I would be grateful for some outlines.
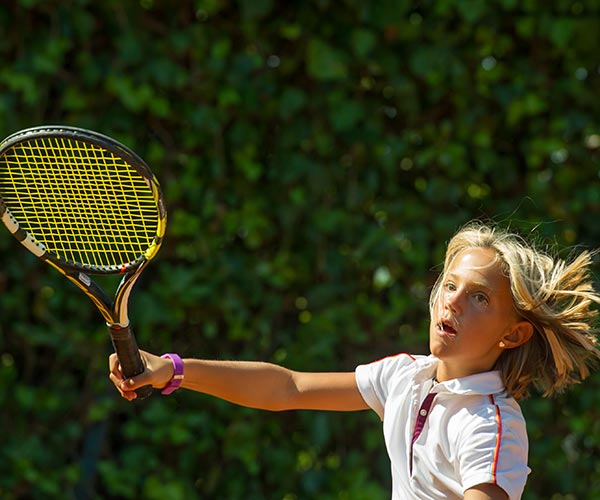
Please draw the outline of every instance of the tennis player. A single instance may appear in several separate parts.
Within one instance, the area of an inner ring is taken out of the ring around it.
[[[589,278],[591,254],[584,251],[568,262],[546,254],[514,234],[481,224],[471,224],[458,231],[448,244],[444,267],[430,295],[430,356],[399,354],[357,367],[354,373],[311,373],[294,371],[270,363],[235,361],[211,361],[180,357],[172,353],[161,357],[142,352],[146,371],[133,379],[124,379],[115,354],[110,357],[110,378],[125,399],[135,399],[135,389],[148,383],[168,394],[180,387],[216,396],[237,404],[272,411],[303,409],[346,411],[372,409],[380,416],[391,465],[393,500],[421,499],[514,500],[521,498],[530,471],[527,465],[528,445],[526,426],[518,401],[526,397],[533,384],[547,397],[587,377],[590,363],[600,357],[592,322],[595,312],[591,306],[600,299]]]

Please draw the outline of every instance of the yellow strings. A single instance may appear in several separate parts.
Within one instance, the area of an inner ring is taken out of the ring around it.
[[[153,190],[147,181],[123,159],[100,147],[85,142],[62,138],[40,138],[18,144],[4,154],[0,168],[0,195],[21,226],[58,257],[80,264],[98,267],[120,266],[134,261],[144,254],[152,244],[158,230],[159,220],[157,204]]]

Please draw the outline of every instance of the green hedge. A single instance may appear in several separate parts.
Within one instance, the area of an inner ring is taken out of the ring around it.
[[[600,239],[600,123],[598,47],[600,1],[526,0],[314,1],[288,4],[269,0],[100,1],[20,0],[1,4],[0,137],[27,126],[59,123],[91,128],[120,139],[146,159],[161,180],[169,205],[168,241],[134,293],[132,315],[140,346],[158,353],[173,350],[192,357],[271,360],[300,370],[351,370],[357,365],[397,351],[427,352],[427,295],[443,258],[444,244],[457,227],[474,218],[492,219],[566,250],[575,243],[594,248]],[[107,378],[108,335],[95,308],[56,272],[34,260],[5,231],[0,237],[0,498],[45,498],[389,499],[389,466],[377,417],[371,412],[335,414],[316,412],[266,413],[240,408],[194,393],[130,404],[119,398]],[[597,498],[600,494],[600,377],[596,376],[555,401],[535,397],[523,404],[532,445],[526,499]]]

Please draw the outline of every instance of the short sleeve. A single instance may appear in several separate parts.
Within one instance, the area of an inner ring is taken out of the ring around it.
[[[484,483],[494,483],[501,487],[508,495],[510,500],[517,500],[521,498],[530,470],[527,465],[528,443],[524,419],[519,411],[509,406],[501,406],[493,403],[463,421],[463,430],[461,437],[459,463],[463,492],[472,487]]]
[[[398,383],[403,373],[414,364],[415,357],[404,353],[395,356],[391,356],[368,364],[358,366],[355,371],[356,382],[360,392],[366,403],[377,413],[381,420],[383,420],[385,404],[393,383]]]

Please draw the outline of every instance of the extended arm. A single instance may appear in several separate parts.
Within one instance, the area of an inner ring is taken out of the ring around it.
[[[335,373],[311,373],[294,371],[271,363],[235,361],[211,361],[188,358],[184,360],[184,376],[182,387],[188,389],[207,394],[244,406],[274,411],[301,409],[347,411],[368,409],[358,390],[353,372]],[[136,397],[134,390],[143,385],[149,384],[156,388],[162,388],[168,383],[173,374],[172,362],[142,351],[146,368],[145,372],[134,379],[124,380],[115,354],[110,357],[110,378],[125,398],[130,400]]]

